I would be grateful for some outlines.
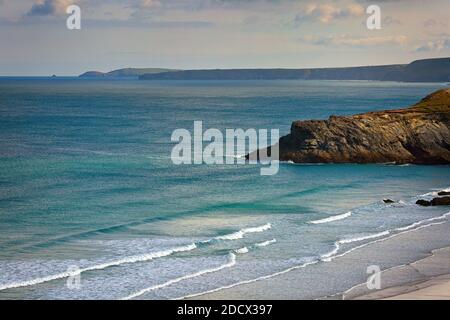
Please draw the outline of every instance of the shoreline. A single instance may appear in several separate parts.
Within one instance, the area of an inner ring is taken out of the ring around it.
[[[438,225],[433,225],[393,237],[380,242],[375,242],[325,263],[319,263],[312,266],[299,267],[273,276],[245,282],[213,291],[191,295],[184,298],[201,300],[218,299],[253,299],[258,300],[271,299],[275,300],[284,299],[291,300],[304,299],[308,300],[327,299],[333,300],[407,298],[404,294],[412,294],[415,290],[417,299],[436,291],[445,298],[445,291],[450,297],[450,239],[448,235],[450,231],[450,221],[447,220]],[[369,265],[380,265],[381,273],[381,288],[377,290],[367,290],[366,282],[369,275],[366,271]],[[312,287],[315,294],[308,293]],[[428,290],[424,294],[421,290]],[[407,246],[413,244],[413,248]]]
[[[450,265],[450,246],[432,250],[428,256],[424,258],[405,265],[401,265],[381,272],[385,275],[394,269],[398,269],[402,272],[406,272],[409,267],[424,275],[425,279],[418,281],[408,282],[397,286],[389,287],[367,294],[350,298],[352,300],[426,300],[431,299],[446,300],[450,300],[450,273],[436,276],[426,276],[427,268],[431,268],[436,267],[436,264],[441,264]],[[344,299],[346,294],[350,294],[357,287],[364,284],[360,284],[348,290],[343,296]]]

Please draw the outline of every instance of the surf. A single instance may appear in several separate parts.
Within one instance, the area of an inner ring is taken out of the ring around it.
[[[314,224],[321,224],[325,223],[332,222],[348,218],[348,217],[352,216],[353,213],[350,211],[348,212],[346,212],[346,213],[328,217],[323,219],[310,221],[309,223]]]
[[[263,232],[272,228],[272,224],[268,223],[260,226],[244,228],[236,232],[227,235],[221,236],[206,240],[194,242],[186,245],[149,253],[131,256],[120,259],[94,265],[69,272],[70,271],[55,274],[38,278],[5,284],[0,284],[0,291],[8,289],[31,286],[57,280],[80,275],[85,272],[102,270],[110,267],[141,262],[145,262],[160,258],[167,257],[176,253],[192,251],[202,245],[209,244],[215,241],[222,240],[237,240],[243,238],[246,234]]]
[[[236,255],[230,252],[228,262],[220,266],[213,268],[203,270],[190,274],[179,277],[168,281],[161,284],[156,285],[143,289],[121,299],[122,300],[130,300],[136,298],[145,294],[151,291],[163,288],[171,285],[188,279],[198,277],[210,273],[221,271],[221,270],[233,267],[236,263]]]

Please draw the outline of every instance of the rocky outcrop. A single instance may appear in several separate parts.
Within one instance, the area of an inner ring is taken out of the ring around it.
[[[416,204],[422,206],[431,206],[431,201],[426,200],[422,199],[420,199],[416,201]]]
[[[450,205],[450,197],[446,196],[446,197],[433,198],[431,201],[432,206],[443,205]]]
[[[450,205],[450,197],[436,197],[438,198],[434,198],[430,201],[421,199],[416,201],[417,206],[418,205],[425,206],[437,206]]]
[[[296,121],[292,123],[290,134],[281,138],[279,142],[279,153],[281,161],[292,161],[296,163],[390,163],[403,164],[407,163],[420,164],[450,164],[450,87],[433,93],[426,97],[414,106],[404,109],[373,112],[351,116],[332,116],[327,120],[318,120]]]

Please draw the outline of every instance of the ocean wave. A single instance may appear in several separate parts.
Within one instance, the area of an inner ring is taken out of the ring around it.
[[[128,300],[133,299],[151,291],[163,288],[182,281],[192,278],[198,277],[206,274],[220,271],[224,269],[233,267],[236,263],[236,255],[230,252],[228,262],[224,264],[217,267],[203,270],[190,274],[182,276],[178,278],[173,279],[161,284],[155,285],[141,290],[137,292],[123,298],[120,300]]]
[[[152,260],[157,258],[166,257],[175,253],[182,252],[190,251],[196,249],[197,245],[194,243],[187,245],[173,248],[160,251],[132,256],[117,260],[95,265],[89,267],[83,268],[76,270],[64,272],[48,276],[37,278],[30,280],[0,285],[0,291],[13,288],[23,287],[35,285],[51,281],[80,275],[81,273],[90,271],[99,270],[105,269],[113,266],[117,266],[130,263],[143,262]]]
[[[336,221],[344,219],[351,216],[353,214],[350,210],[349,212],[346,212],[346,213],[328,217],[323,219],[311,221],[308,223],[315,224],[321,224]]]
[[[390,230],[388,230],[378,233],[365,236],[358,237],[352,238],[343,239],[338,242],[341,244],[346,244],[370,239],[377,238],[390,234]]]
[[[28,280],[6,284],[0,284],[0,291],[13,288],[25,287],[70,277],[77,276],[84,272],[102,270],[111,267],[125,264],[149,261],[155,259],[169,256],[175,253],[190,251],[196,249],[200,245],[211,242],[214,240],[232,240],[241,239],[246,234],[266,231],[271,228],[271,224],[267,222],[267,224],[255,227],[244,228],[234,233],[222,236],[219,236],[208,240],[196,242],[186,245],[149,253],[136,255],[91,266],[72,271],[63,272],[51,275]]]
[[[342,244],[348,244],[350,243],[362,241],[370,239],[377,238],[390,234],[390,230],[387,230],[382,232],[365,236],[350,238],[342,239],[334,243],[334,249],[327,253],[323,254],[320,256],[321,260],[328,259],[336,254],[339,250]]]
[[[234,240],[241,239],[243,238],[245,234],[252,233],[256,233],[263,232],[270,229],[272,227],[270,223],[261,226],[248,228],[245,228],[233,233],[221,236],[218,236],[213,239],[218,240]]]
[[[411,229],[415,227],[423,224],[427,222],[444,219],[449,216],[450,216],[450,212],[449,212],[440,216],[422,220],[403,227],[399,227],[393,230],[399,231],[403,231]]]
[[[342,254],[336,255],[339,249],[339,245],[343,240],[336,242],[335,245],[334,254],[328,254],[322,255],[321,259],[328,262],[334,259],[345,255],[353,251],[371,244],[387,240],[397,236],[403,234],[410,232],[419,230],[430,226],[437,225],[447,222],[447,220],[433,223],[432,221],[442,220],[450,216],[450,211],[440,216],[427,219],[417,222],[411,224],[404,227],[400,227],[389,230],[373,235],[372,238],[375,238],[376,235],[382,236],[391,234],[390,236],[370,242],[361,245],[350,249]],[[365,236],[360,238],[370,239],[370,236]],[[352,242],[361,240],[354,240],[358,238],[353,238]],[[426,222],[432,222],[428,224],[423,224]],[[348,241],[344,243],[349,243]],[[390,233],[396,232],[393,234]]]
[[[310,265],[316,264],[320,261],[318,260],[311,260],[313,261],[306,262],[300,265],[294,266],[284,270],[271,274],[252,279],[248,280],[244,280],[239,282],[224,286],[206,291],[192,294],[176,298],[176,299],[173,300],[180,300],[184,299],[191,298],[203,295],[220,291],[225,289],[229,289],[237,286],[251,283],[263,280],[272,278],[289,272],[298,269],[304,268]]]
[[[417,197],[431,196],[435,197],[439,195],[438,194],[439,191],[450,192],[450,187],[446,187],[448,188],[436,189],[435,190],[435,191],[428,192],[420,195]]]
[[[273,240],[270,240],[258,243],[255,244],[256,247],[264,247],[272,244],[277,242],[277,240],[275,239],[271,239]]]
[[[232,288],[237,286],[251,283],[275,277],[289,272],[297,269],[304,268],[308,266],[316,264],[320,262],[329,262],[335,259],[346,255],[354,251],[373,244],[387,240],[406,233],[412,232],[435,225],[439,225],[448,222],[446,221],[439,221],[441,222],[436,222],[419,226],[419,227],[396,233],[384,238],[368,242],[358,246],[352,248],[338,255],[336,254],[330,256],[326,259],[321,258],[321,259],[314,260],[295,266],[286,269],[275,273],[263,276],[248,280],[238,282],[225,286],[198,293],[195,293],[188,295],[176,298],[175,300],[179,300],[183,299],[192,298],[216,292],[223,290]],[[446,214],[442,216],[446,216],[450,215],[450,211]],[[337,254],[337,250],[332,250]]]
[[[244,247],[236,250],[234,251],[239,254],[244,254],[249,252],[249,251],[248,247]]]
[[[396,233],[384,238],[375,240],[352,248],[338,255],[337,254],[329,257],[326,259],[322,259],[322,261],[329,262],[335,259],[346,255],[354,251],[362,248],[375,243],[382,242],[400,235],[415,231],[432,226],[437,225],[439,225],[448,222],[446,221],[442,221],[438,222],[422,225],[416,228],[406,230],[406,231]]]
[[[123,300],[129,300],[137,297],[154,290],[160,289],[179,282],[192,278],[201,276],[205,274],[216,272],[228,268],[233,267],[236,263],[236,255],[231,252],[229,260],[227,263],[215,268],[206,269],[201,271],[170,280],[162,284],[152,286],[141,290],[122,299]],[[276,242],[276,239],[272,239],[264,242],[256,243],[250,247],[263,247],[271,244]],[[243,247],[238,249],[234,250],[235,253],[240,254],[245,254],[250,251],[249,247]],[[246,229],[256,230],[256,229],[260,230],[262,229],[266,230],[266,228],[261,228],[265,226],[259,227]]]

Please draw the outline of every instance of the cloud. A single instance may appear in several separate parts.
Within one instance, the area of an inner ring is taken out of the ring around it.
[[[363,47],[372,46],[384,45],[388,44],[392,45],[403,45],[407,43],[407,38],[401,35],[397,36],[383,36],[361,37],[356,37],[343,34],[344,35],[336,35],[324,37],[316,36],[306,36],[299,39],[301,41],[310,44],[314,45],[327,46],[331,45]]]
[[[65,14],[65,11],[68,6],[75,2],[72,0],[35,0],[35,2],[31,8],[26,15],[29,16],[43,16],[56,15]]]
[[[400,21],[401,20],[396,19],[391,16],[387,16],[382,19],[382,25],[385,26],[396,26],[394,25],[400,26],[404,24]]]
[[[441,51],[450,50],[450,37],[447,38],[430,41],[420,46],[415,49],[416,52],[437,52]]]
[[[156,0],[141,0],[139,7],[149,9],[160,8],[162,5],[160,1]]]
[[[447,27],[447,23],[440,21],[430,18],[432,19],[428,19],[423,23],[424,27],[429,28],[443,27]]]
[[[84,25],[87,27],[99,27],[108,29],[113,28],[139,28],[168,29],[173,28],[184,29],[188,28],[193,29],[210,28],[214,26],[213,22],[206,21],[140,21],[131,19],[125,20],[119,20],[115,19],[107,20],[91,20],[87,19],[89,20],[84,20]]]
[[[296,16],[295,21],[299,23],[306,21],[317,21],[323,23],[329,23],[339,19],[351,17],[359,17],[364,15],[365,11],[364,7],[358,4],[351,4],[344,7],[338,7],[332,4],[310,4],[306,6],[304,11]]]

